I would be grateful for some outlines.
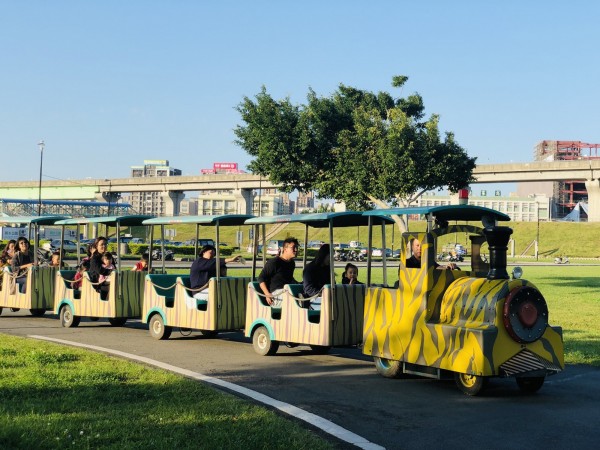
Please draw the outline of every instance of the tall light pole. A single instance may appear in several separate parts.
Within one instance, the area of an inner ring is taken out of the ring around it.
[[[43,157],[43,153],[45,145],[44,141],[42,140],[37,143],[40,150],[40,162],[39,183],[39,187],[38,191],[39,195],[38,212],[38,216],[41,216],[42,200],[42,193],[41,195],[42,187],[42,179]]]

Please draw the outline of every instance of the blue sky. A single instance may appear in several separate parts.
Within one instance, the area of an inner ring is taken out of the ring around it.
[[[304,102],[309,88],[326,97],[341,83],[373,91],[388,91],[395,95],[417,92],[423,96],[427,112],[441,115],[440,128],[454,132],[457,140],[480,164],[532,160],[533,146],[541,140],[576,140],[599,143],[600,102],[598,53],[600,4],[592,1],[396,1],[218,1],[35,1],[0,0],[0,144],[4,181],[39,179],[39,139],[45,139],[43,179],[119,178],[128,176],[131,165],[141,164],[144,159],[167,159],[185,175],[193,175],[217,162],[237,162],[244,167],[251,159],[234,141],[233,130],[240,120],[235,108],[245,96],[253,97],[264,86],[276,98],[289,96],[296,103]],[[393,74],[410,76],[402,92],[390,87]]]

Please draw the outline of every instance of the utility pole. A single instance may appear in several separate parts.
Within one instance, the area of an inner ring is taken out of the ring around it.
[[[40,150],[40,162],[39,181],[39,185],[38,192],[39,196],[38,209],[38,216],[41,216],[42,202],[42,193],[41,195],[42,187],[42,179],[43,157],[43,153],[45,145],[44,141],[42,140],[37,143]]]

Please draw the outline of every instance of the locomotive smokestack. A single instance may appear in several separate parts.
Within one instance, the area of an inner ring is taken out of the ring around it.
[[[507,271],[507,246],[513,230],[508,227],[493,226],[484,228],[483,232],[488,243],[490,255],[490,268],[487,277],[488,280],[503,279],[508,279],[510,278]]]

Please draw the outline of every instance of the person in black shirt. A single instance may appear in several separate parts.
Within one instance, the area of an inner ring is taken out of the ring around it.
[[[317,296],[310,304],[313,309],[320,309],[321,299],[321,291],[325,285],[331,283],[330,272],[330,248],[329,244],[323,244],[320,248],[314,260],[307,264],[303,272],[303,286],[304,294],[310,297]],[[306,302],[304,306],[308,306]]]
[[[421,242],[417,239],[413,239],[411,246],[412,252],[412,256],[406,260],[406,268],[421,268],[421,254],[422,256],[421,247]],[[451,263],[446,266],[439,265],[438,263],[434,261],[435,268],[441,270],[446,270],[448,269],[453,270],[457,268],[456,264]]]
[[[299,244],[297,239],[289,237],[284,242],[281,254],[267,261],[258,278],[259,285],[269,305],[277,305],[281,300],[281,296],[285,284],[294,284],[298,282],[294,279],[295,262],[294,259],[298,251]]]
[[[192,290],[194,290],[194,297],[203,300],[208,300],[208,283],[211,278],[217,276],[216,267],[216,250],[214,246],[210,245],[204,245],[200,251],[200,257],[195,260],[192,265],[190,271],[190,285]],[[239,261],[242,258],[239,256],[229,258],[220,260],[220,269],[219,274],[226,277],[226,263]]]
[[[19,237],[17,241],[16,251],[11,261],[11,268],[13,273],[17,274],[16,282],[19,287],[19,291],[23,293],[26,289],[27,272],[34,264],[34,256],[30,249],[30,244],[27,238],[23,237]]]

